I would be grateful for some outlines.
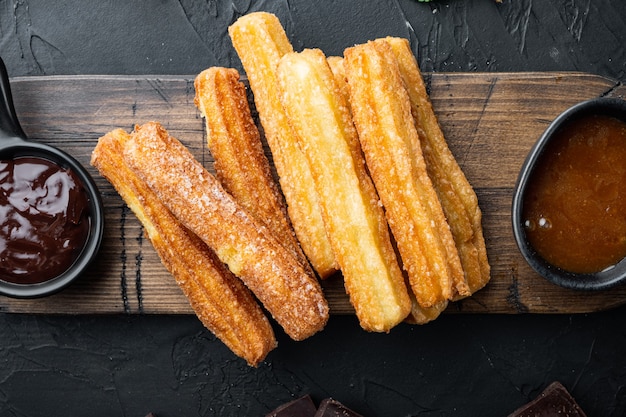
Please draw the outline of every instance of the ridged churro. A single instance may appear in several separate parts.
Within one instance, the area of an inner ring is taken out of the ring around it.
[[[387,217],[413,291],[421,307],[427,308],[439,305],[453,297],[453,283],[463,279],[463,271],[450,229],[431,181],[428,176],[417,133],[411,113],[409,98],[402,81],[395,56],[389,44],[381,42],[369,42],[344,50],[344,63],[349,86],[351,108],[368,167],[386,211]]]
[[[300,53],[288,53],[281,58],[277,71],[281,94],[281,99],[290,123],[308,160],[321,204],[323,217],[331,244],[343,275],[345,286],[362,327],[370,331],[388,331],[403,320],[410,312],[410,301],[404,279],[391,243],[387,223],[374,186],[367,172],[361,151],[356,130],[353,124],[346,98],[336,84],[333,74],[321,50],[306,49]]]
[[[154,193],[124,162],[122,158],[123,149],[130,138],[129,134],[118,128],[100,138],[92,154],[91,164],[96,167],[103,176],[108,179],[142,224],[158,255],[185,295],[194,311],[203,324],[230,348],[237,355],[245,359],[250,365],[255,366],[277,345],[272,328],[268,320],[250,292],[239,279],[232,274],[204,242],[180,224]]]
[[[216,176],[226,191],[232,195],[239,204],[259,221],[265,224],[283,245],[288,249],[308,268],[309,263],[300,246],[289,220],[284,199],[272,175],[269,162],[264,153],[259,131],[252,117],[244,85],[239,79],[239,72],[233,68],[212,67],[201,72],[195,79],[195,103],[205,120],[207,143],[213,157]]]
[[[425,324],[436,319],[446,308],[448,305],[448,301],[442,301],[430,307],[424,307],[420,306],[412,291],[409,291],[409,295],[411,300],[411,311],[405,320],[407,322],[414,324]],[[332,56],[327,58],[328,63],[332,71],[337,85],[346,97],[349,97],[349,89],[346,77],[343,57]]]
[[[123,155],[126,162],[143,179],[178,220],[213,249],[221,261],[246,284],[290,337],[295,340],[302,340],[321,330],[328,320],[328,305],[318,282],[288,250],[270,233],[268,229],[249,214],[224,190],[215,177],[208,172],[178,140],[174,138],[158,123],[151,122],[137,127],[131,135]]]
[[[482,227],[482,217],[476,194],[449,148],[436,117],[416,60],[407,39],[389,37],[376,42],[388,42],[397,58],[400,72],[409,95],[412,111],[429,175],[438,194],[456,243],[465,274],[465,282],[456,283],[457,292],[455,299],[470,295],[485,286],[491,277]]]
[[[287,37],[281,24],[276,16],[265,12],[255,12],[241,17],[228,28],[233,45],[239,56],[244,68],[254,95],[254,99],[279,178],[279,182],[286,201],[290,219],[301,246],[317,273],[323,278],[332,274],[338,267],[324,226],[318,197],[306,158],[299,148],[280,102],[276,74],[276,67],[283,54],[293,52],[293,48]]]

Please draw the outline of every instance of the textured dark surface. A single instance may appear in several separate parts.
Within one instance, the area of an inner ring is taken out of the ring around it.
[[[249,368],[203,328],[194,316],[64,316],[0,315],[0,416],[144,416],[151,411],[160,416],[261,416],[286,402],[309,392],[316,402],[331,396],[364,416],[505,416],[540,393],[551,381],[560,380],[589,417],[626,415],[626,308],[588,315],[522,316],[447,315],[424,327],[400,326],[386,336],[362,332],[353,316],[334,316],[323,333],[303,342],[292,342],[279,332],[279,346],[258,369]],[[240,66],[226,33],[227,26],[240,15],[255,10],[273,11],[280,17],[295,48],[319,47],[329,54],[339,54],[346,46],[380,36],[392,35],[409,37],[424,71],[584,71],[626,82],[626,2],[619,0],[505,0],[501,5],[489,0],[454,0],[419,3],[413,0],[317,2],[308,1],[268,2],[162,1],[127,2],[69,1],[0,1],[0,53],[12,76],[64,74],[193,74],[211,65]]]
[[[294,400],[288,402],[279,406],[274,410],[267,414],[266,417],[316,417],[317,407],[308,393]]]

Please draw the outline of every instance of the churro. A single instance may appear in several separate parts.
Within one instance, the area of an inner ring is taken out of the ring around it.
[[[142,224],[158,255],[187,298],[193,310],[204,325],[221,340],[237,355],[245,359],[250,365],[255,366],[277,345],[271,325],[258,304],[244,284],[226,268],[204,242],[179,223],[153,192],[124,162],[122,158],[123,149],[130,137],[124,130],[117,129],[100,138],[92,154],[91,164],[96,167],[103,176],[108,179]]]
[[[374,186],[366,170],[357,135],[345,97],[337,86],[331,70],[321,49],[306,49],[299,53],[288,53],[281,58],[277,71],[283,106],[309,164],[321,204],[323,217],[330,241],[343,276],[346,289],[362,327],[370,331],[388,331],[403,320],[410,311],[410,301],[404,279],[391,243],[386,219]]]
[[[425,324],[436,319],[447,307],[449,303],[447,300],[439,302],[432,306],[428,307],[423,307],[419,305],[413,291],[409,291],[409,295],[411,300],[411,310],[405,321],[412,324]],[[327,60],[332,71],[337,85],[346,97],[349,97],[349,91],[345,74],[345,70],[342,57],[328,57]]]
[[[265,12],[255,12],[241,17],[229,27],[229,34],[244,68],[254,95],[254,99],[279,179],[280,185],[285,198],[290,219],[301,246],[317,273],[323,278],[332,274],[338,267],[323,222],[319,200],[306,158],[298,146],[281,104],[276,77],[276,67],[283,54],[293,52],[293,48],[287,37],[281,24],[276,16]]]
[[[376,41],[389,43],[398,61],[399,69],[410,99],[412,111],[429,175],[438,194],[456,243],[465,274],[465,282],[456,283],[456,299],[472,294],[485,286],[490,278],[490,272],[482,226],[482,217],[476,194],[449,148],[436,117],[416,60],[407,39],[389,37]]]
[[[215,177],[208,172],[178,140],[174,138],[158,123],[151,122],[135,128],[124,150],[124,159],[135,172],[142,178],[177,219],[213,249],[220,260],[245,283],[292,339],[302,340],[321,330],[328,320],[328,305],[318,282],[303,266],[274,236],[268,229],[249,214],[224,190]]]
[[[453,283],[463,279],[463,271],[454,241],[439,200],[427,172],[418,136],[411,113],[409,98],[402,81],[395,56],[389,44],[381,42],[369,42],[344,50],[344,63],[349,87],[351,108],[368,167],[386,211],[387,217],[412,289],[420,305],[425,308],[436,306],[453,297]]]
[[[281,243],[308,268],[309,263],[300,246],[289,220],[284,199],[272,175],[269,162],[264,153],[259,131],[252,117],[244,85],[239,79],[239,72],[233,68],[212,67],[201,72],[195,79],[195,103],[205,120],[207,143],[213,157],[216,176],[226,191],[232,195],[239,204],[259,221],[265,224]]]

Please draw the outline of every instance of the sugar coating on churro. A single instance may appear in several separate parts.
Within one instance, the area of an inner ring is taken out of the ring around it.
[[[230,272],[205,243],[181,224],[162,203],[144,181],[139,178],[122,159],[123,150],[131,136],[121,129],[117,129],[100,138],[92,154],[91,164],[96,167],[103,176],[108,179],[145,228],[147,235],[161,260],[188,299],[192,308],[202,323],[220,339],[237,355],[245,359],[250,365],[255,366],[276,346],[273,330],[262,310],[250,292],[239,279]]]
[[[217,255],[251,290],[292,339],[301,340],[310,336],[323,328],[328,318],[328,305],[318,282],[289,251],[284,248],[270,232],[243,209],[221,186],[215,177],[208,172],[178,140],[170,136],[166,130],[157,123],[147,123],[136,128],[124,152],[124,159],[152,189],[179,221],[201,238]]]
[[[302,149],[309,162],[321,204],[323,217],[335,255],[343,274],[346,289],[362,327],[371,331],[388,331],[406,317],[410,309],[410,302],[404,279],[391,243],[386,220],[374,186],[366,170],[356,131],[352,122],[347,100],[335,82],[332,72],[322,51],[306,49],[300,53],[290,53],[283,56],[278,67],[278,77],[283,105]]]

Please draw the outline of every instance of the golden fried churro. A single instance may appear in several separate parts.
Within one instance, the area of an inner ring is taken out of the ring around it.
[[[421,307],[432,307],[453,297],[452,285],[463,272],[453,238],[436,193],[428,176],[420,147],[418,135],[411,115],[410,102],[399,73],[398,65],[391,47],[385,43],[368,42],[345,50],[344,61],[349,87],[353,117],[370,172],[386,211],[388,221],[394,236],[413,291]]]
[[[428,172],[442,204],[443,209],[450,225],[465,273],[467,284],[457,282],[457,298],[469,295],[484,287],[490,278],[490,271],[482,228],[482,217],[477,197],[474,191],[450,150],[438,122],[428,95],[416,60],[406,39],[389,37],[381,40],[390,44],[398,61],[400,73],[409,94],[413,115],[418,132]]]
[[[413,324],[425,324],[436,319],[446,308],[448,305],[448,300],[440,302],[430,307],[423,307],[419,305],[415,296],[412,291],[409,291],[409,295],[411,300],[411,311],[404,321]],[[326,58],[333,73],[336,83],[345,96],[349,98],[349,89],[345,73],[345,69],[342,57],[331,56],[331,57]]]
[[[218,179],[227,192],[231,194],[239,204],[259,221],[265,224],[283,245],[288,249],[308,268],[309,264],[296,237],[289,220],[284,200],[279,188],[272,175],[268,159],[264,154],[260,134],[252,118],[244,85],[239,80],[239,72],[231,68],[213,67],[201,72],[195,79],[195,103],[205,119],[207,135],[207,144],[215,161],[214,165]]]
[[[318,282],[291,253],[281,245],[271,232],[243,209],[221,186],[215,177],[208,172],[178,140],[169,135],[167,131],[157,123],[148,123],[136,128],[124,150],[124,159],[129,165],[149,186],[180,222],[193,232],[212,248],[223,263],[246,284],[293,340],[301,340],[312,335],[323,328],[328,319],[328,305]]]
[[[333,249],[343,275],[346,289],[362,327],[370,331],[388,331],[403,320],[410,311],[410,301],[404,279],[391,243],[385,216],[373,184],[366,170],[357,135],[347,103],[347,99],[338,88],[325,56],[320,49],[310,49],[297,53],[287,53],[280,61],[277,72],[281,93],[281,99],[291,125],[308,160],[321,204],[323,217]]]
[[[221,340],[237,355],[243,358],[252,366],[256,366],[276,344],[272,327],[258,304],[244,284],[226,268],[204,242],[180,224],[149,187],[124,162],[122,158],[123,149],[130,137],[124,130],[117,129],[100,138],[93,152],[91,162],[104,177],[108,179],[137,217],[145,228],[147,235],[163,263],[173,276],[187,298],[194,311],[203,324]]]
[[[412,291],[409,291],[409,295],[411,300],[411,311],[404,321],[413,324],[425,324],[436,319],[446,308],[448,305],[448,300],[440,302],[430,307],[424,307],[420,306]],[[342,57],[333,57],[335,56],[326,58],[333,73],[336,83],[345,96],[349,98],[349,91]]]
[[[276,77],[276,67],[282,55],[294,51],[278,18],[270,13],[258,12],[240,17],[229,29],[229,34],[247,75],[267,141],[271,150],[274,164],[279,177],[279,182],[287,204],[288,213],[297,237],[304,252],[319,275],[324,279],[338,268],[325,230],[318,198],[308,164],[294,137],[279,99],[278,87]]]

